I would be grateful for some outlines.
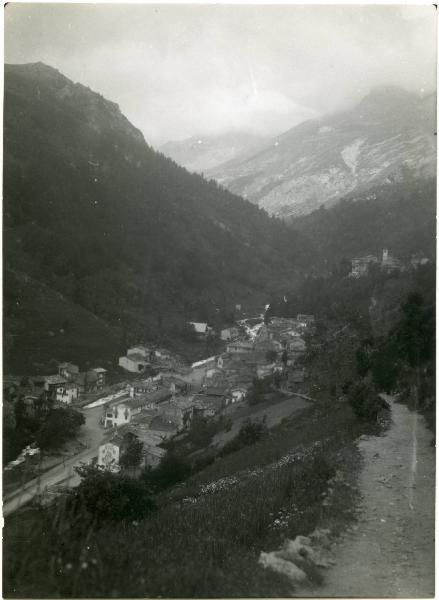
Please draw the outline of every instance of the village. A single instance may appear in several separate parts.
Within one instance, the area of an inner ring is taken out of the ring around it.
[[[108,370],[98,366],[82,373],[74,363],[66,362],[58,364],[58,372],[47,376],[28,377],[25,383],[27,392],[24,396],[25,407],[31,414],[42,401],[49,402],[52,407],[70,407],[81,411],[85,418],[85,427],[92,435],[87,448],[93,456],[86,462],[117,473],[124,455],[133,439],[139,440],[143,448],[140,466],[156,467],[166,454],[166,441],[182,438],[190,429],[195,418],[217,421],[226,417],[233,421],[249,406],[249,397],[256,382],[269,382],[273,388],[275,380],[285,390],[300,392],[300,386],[305,381],[306,375],[303,358],[307,349],[307,341],[315,331],[315,319],[313,315],[298,314],[296,318],[273,318],[266,324],[262,315],[241,320],[215,333],[206,323],[189,322],[199,340],[203,341],[209,335],[217,335],[223,343],[224,352],[188,365],[168,350],[140,344],[128,348],[124,356],[119,357],[119,371],[126,374],[118,381],[109,385]],[[17,469],[31,456],[40,452],[35,446],[23,451],[19,457],[7,465],[5,470]],[[19,383],[14,378],[6,377],[4,385],[9,388]]]

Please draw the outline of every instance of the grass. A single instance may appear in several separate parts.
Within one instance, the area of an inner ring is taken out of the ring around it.
[[[353,440],[359,432],[359,425],[346,404],[321,403],[272,430],[269,438],[220,459],[179,486],[158,496],[159,509],[139,523],[121,523],[83,531],[80,515],[74,523],[66,518],[62,502],[47,509],[38,509],[6,519],[4,547],[4,597],[179,597],[286,596],[291,594],[291,584],[285,577],[263,570],[257,563],[260,552],[277,549],[284,539],[311,532],[315,527],[328,525],[336,535],[354,518],[355,490],[354,483],[359,457]]]

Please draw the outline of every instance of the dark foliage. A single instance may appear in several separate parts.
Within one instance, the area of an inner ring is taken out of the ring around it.
[[[262,301],[269,290],[281,288],[291,279],[294,250],[294,237],[288,227],[256,207],[197,175],[189,173],[149,147],[140,133],[121,114],[117,106],[79,84],[74,84],[54,69],[39,64],[6,66],[5,77],[4,212],[4,249],[6,272],[26,273],[23,285],[36,281],[100,318],[111,327],[133,334],[141,330],[146,338],[153,339],[170,333],[188,335],[183,323],[189,319],[213,320],[222,314],[225,320],[237,302],[252,305]],[[5,296],[9,352],[22,359],[22,346],[16,328],[22,326],[32,333],[37,319],[30,304],[25,314],[13,293]],[[57,331],[68,321],[66,336],[83,328],[72,316],[60,315],[59,323],[49,323],[50,330]],[[31,341],[38,346],[37,338],[30,336]]]
[[[134,467],[138,467],[142,461],[142,457],[144,444],[136,437],[138,436],[133,436],[129,441],[120,459],[120,465],[124,468]]]
[[[70,508],[75,512],[86,510],[91,521],[97,523],[110,522],[131,521],[144,518],[155,506],[152,499],[151,490],[144,480],[136,479],[119,474],[115,474],[95,466],[85,465],[76,469],[81,477],[81,482],[74,490],[73,495],[70,500]]]
[[[243,423],[236,437],[226,444],[221,451],[219,455],[225,455],[238,450],[246,446],[250,446],[265,438],[268,434],[268,430],[265,417],[261,420],[252,421],[248,419]]]
[[[86,422],[83,414],[71,408],[57,408],[50,411],[44,421],[41,427],[36,434],[36,441],[39,447],[43,450],[47,450],[59,448],[68,440],[76,436],[81,426]]]
[[[191,473],[191,466],[181,457],[169,451],[163,458],[158,466],[154,470],[146,469],[142,476],[142,480],[150,485],[154,490],[163,490],[169,487],[185,480]]]
[[[348,394],[348,399],[349,403],[357,417],[362,420],[376,422],[380,413],[384,410],[389,411],[389,404],[379,396],[372,379],[369,377],[354,383],[349,387]]]

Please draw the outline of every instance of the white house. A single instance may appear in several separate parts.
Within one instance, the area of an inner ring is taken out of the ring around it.
[[[226,341],[233,340],[239,337],[239,330],[235,327],[230,327],[228,328],[222,329],[220,335],[221,340]]]
[[[235,403],[242,401],[246,398],[247,394],[247,390],[245,387],[241,386],[236,386],[231,389],[231,400],[232,404]]]
[[[118,362],[119,366],[130,372],[134,373],[138,373],[143,371],[149,365],[149,361],[145,359],[143,355],[139,354],[132,353],[132,354],[125,356],[120,357]]]
[[[105,386],[106,380],[106,375],[107,371],[106,369],[101,367],[97,367],[90,370],[95,373],[97,377],[96,386],[99,389]]]
[[[124,440],[117,438],[105,443],[99,446],[98,455],[98,465],[104,467],[108,469],[113,469],[119,467],[119,461],[121,453],[121,446]]]
[[[207,336],[208,333],[211,328],[209,328],[207,323],[195,322],[189,322],[189,325],[191,325],[198,337],[203,337]]]
[[[65,362],[58,365],[58,374],[62,377],[68,381],[74,380],[79,374],[79,367],[69,362]]]
[[[71,382],[67,381],[67,382],[60,384],[56,389],[56,400],[63,403],[68,405],[77,400],[79,395],[78,386],[75,382]]]
[[[142,356],[146,359],[150,359],[149,358],[151,354],[151,349],[143,345],[139,345],[132,347],[127,350],[127,356],[138,354]]]
[[[104,427],[117,427],[128,424],[131,420],[131,407],[124,403],[105,408],[104,419]]]
[[[254,348],[253,344],[251,342],[241,341],[231,342],[227,344],[226,349],[227,352],[233,354],[246,354],[252,352]]]

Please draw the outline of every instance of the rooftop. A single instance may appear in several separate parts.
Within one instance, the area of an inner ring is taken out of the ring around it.
[[[62,384],[67,382],[65,378],[60,376],[61,375],[50,375],[44,377],[45,382],[52,385],[53,384]]]
[[[188,323],[193,326],[195,330],[196,333],[206,333],[208,328],[208,327],[207,323],[191,322]]]

